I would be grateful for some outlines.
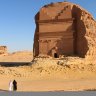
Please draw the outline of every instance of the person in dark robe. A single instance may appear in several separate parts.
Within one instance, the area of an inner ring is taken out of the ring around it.
[[[17,83],[15,79],[13,82],[13,91],[16,91],[17,89]]]

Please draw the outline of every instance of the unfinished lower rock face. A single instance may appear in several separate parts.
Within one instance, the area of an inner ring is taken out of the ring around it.
[[[7,46],[0,46],[0,55],[7,54]]]
[[[77,56],[81,58],[82,57],[84,58],[83,62],[87,64],[95,63],[96,51],[96,22],[90,13],[89,13],[85,10],[79,6],[78,5],[67,2],[60,2],[56,3],[52,3],[41,8],[41,10],[37,13],[35,18],[36,24],[36,29],[34,39],[34,57],[41,55],[41,54],[54,57],[58,57],[61,55],[65,55],[69,56],[71,55],[72,57]]]

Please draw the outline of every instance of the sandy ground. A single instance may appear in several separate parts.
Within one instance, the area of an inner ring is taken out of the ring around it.
[[[79,91],[88,90],[88,89],[92,90],[96,89],[96,79],[91,79],[93,78],[89,79],[79,79],[71,80],[73,79],[67,80],[34,80],[31,78],[14,78],[17,80],[18,84],[18,91]],[[3,90],[8,90],[8,85],[10,78],[8,77],[6,77],[6,80],[4,76],[3,80],[0,76],[0,81],[1,81],[0,85],[0,89]]]
[[[18,51],[20,52],[16,52],[3,55],[0,55],[0,62],[28,62],[32,61],[32,58],[33,56],[31,51]]]
[[[16,66],[12,67],[8,66],[9,67],[0,66],[0,89],[8,91],[9,83],[10,80],[16,80],[18,84],[18,90],[16,91],[75,91],[92,90],[96,90],[96,65],[91,64],[87,65],[81,64],[72,64],[68,65],[62,64],[62,61],[59,65],[58,62],[58,61],[61,61],[57,59],[42,58],[37,58],[28,66]],[[17,52],[13,54],[10,54],[5,56],[1,56],[0,59],[1,62],[11,62],[12,59],[12,62],[28,62],[32,61],[32,53],[30,52],[26,52],[22,51],[24,52]]]

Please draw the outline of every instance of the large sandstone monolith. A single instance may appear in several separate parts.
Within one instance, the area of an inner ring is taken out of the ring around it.
[[[60,2],[56,3],[52,3],[41,8],[41,10],[37,13],[35,17],[36,25],[36,29],[34,39],[34,57],[35,57],[42,54],[43,55],[48,55],[54,57],[58,57],[61,55],[65,55],[70,56],[70,55],[74,57],[74,56],[83,57],[86,63],[87,61],[88,65],[90,63],[95,63],[96,51],[96,22],[90,13],[89,13],[78,5],[67,2]]]

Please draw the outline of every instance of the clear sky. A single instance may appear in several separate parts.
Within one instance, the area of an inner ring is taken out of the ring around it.
[[[35,14],[40,10],[40,8],[46,4],[53,2],[59,2],[57,1],[61,2],[65,0],[63,0],[0,0],[0,45],[5,45],[9,48],[8,49],[9,52],[25,50],[32,50],[33,46],[33,41],[35,29],[35,25],[34,18]],[[95,19],[96,19],[96,0],[66,0],[67,1],[78,4],[87,10],[92,14]]]

